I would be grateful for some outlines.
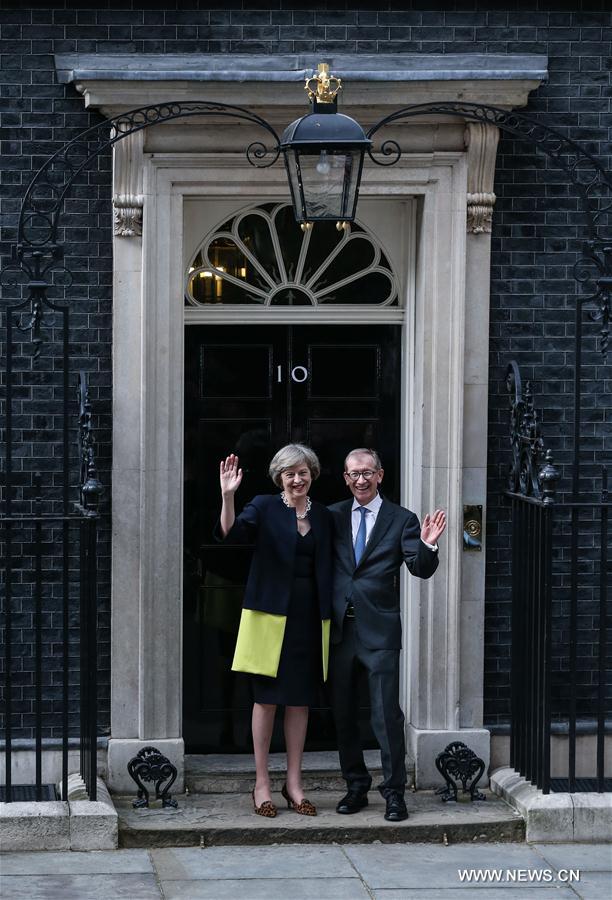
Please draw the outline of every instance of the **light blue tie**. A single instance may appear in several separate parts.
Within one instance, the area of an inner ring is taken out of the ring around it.
[[[360,507],[359,511],[361,514],[361,521],[357,533],[355,542],[354,551],[356,565],[358,565],[365,549],[366,543],[366,513],[367,511],[365,507]]]

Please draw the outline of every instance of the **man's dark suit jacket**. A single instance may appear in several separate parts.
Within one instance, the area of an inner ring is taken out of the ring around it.
[[[332,516],[334,529],[334,567],[331,644],[341,642],[344,617],[350,601],[353,605],[358,636],[363,646],[369,649],[400,649],[402,632],[399,602],[399,571],[404,561],[412,575],[428,579],[438,567],[438,554],[427,547],[420,539],[420,523],[414,513],[383,498],[382,504],[359,565],[355,566],[351,521],[351,511],[354,502],[352,498],[329,507]]]

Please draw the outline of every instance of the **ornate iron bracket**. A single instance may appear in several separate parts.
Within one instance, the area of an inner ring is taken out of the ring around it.
[[[268,147],[261,141],[253,141],[246,149],[247,159],[252,166],[266,167],[275,163],[280,154],[280,139],[274,128],[264,119],[246,108],[229,104],[199,101],[162,103],[134,109],[105,120],[84,131],[49,158],[36,174],[28,187],[21,208],[18,232],[18,244],[15,252],[17,259],[35,249],[57,247],[58,220],[66,197],[76,178],[103,151],[133,134],[155,125],[180,118],[197,117],[221,117],[241,120],[261,127],[274,141],[273,147]]]
[[[524,396],[519,368],[515,361],[511,361],[506,371],[506,385],[510,398],[510,412],[512,460],[508,480],[508,490],[542,500],[547,504],[553,503],[557,483],[559,479],[559,471],[554,465],[551,450],[545,448],[534,404],[530,381],[526,383]]]
[[[33,310],[36,302],[45,301],[47,290],[65,276],[68,286],[72,281],[72,273],[63,266],[64,248],[59,239],[59,220],[70,189],[90,163],[108,148],[137,132],[163,122],[190,117],[217,117],[230,118],[256,125],[269,135],[271,147],[260,140],[251,142],[245,151],[248,162],[255,167],[267,167],[275,163],[280,154],[280,139],[274,128],[264,119],[246,108],[230,104],[194,101],[162,103],[134,109],[103,121],[84,131],[50,157],[38,171],[28,186],[21,206],[17,242],[12,248],[12,260],[3,270],[0,276],[0,284],[14,286],[20,282],[27,287]],[[35,321],[40,326],[39,314]]]
[[[528,115],[483,104],[452,101],[444,101],[412,105],[398,109],[373,125],[366,134],[371,140],[383,127],[411,118],[432,115],[443,115],[459,117],[466,122],[474,122],[497,127],[503,132],[529,142],[551,159],[568,176],[580,198],[580,209],[586,228],[586,237],[580,258],[574,268],[574,278],[590,296],[579,297],[580,304],[595,303],[595,308],[590,314],[591,320],[601,322],[600,349],[605,362],[609,344],[609,327],[612,303],[612,236],[606,229],[612,209],[612,176],[591,153],[556,129],[541,123]],[[389,139],[382,142],[376,150],[369,149],[368,154],[374,163],[385,166],[393,165],[399,161],[402,151],[397,141]]]
[[[271,166],[280,156],[280,139],[274,128],[264,119],[246,108],[222,103],[196,101],[162,103],[134,109],[104,121],[84,131],[47,160],[31,181],[21,207],[17,244],[12,248],[13,258],[3,273],[28,278],[32,302],[53,282],[53,271],[62,268],[63,248],[58,241],[58,222],[67,193],[82,171],[104,150],[134,133],[163,122],[188,117],[227,117],[254,124],[267,132],[273,143],[270,148],[261,141],[254,141],[246,149],[246,158],[253,166]],[[575,279],[590,295],[579,302],[597,304],[590,318],[601,322],[601,349],[605,359],[609,341],[609,327],[612,290],[612,238],[603,231],[612,207],[612,178],[593,155],[558,131],[526,115],[483,104],[452,101],[444,101],[402,107],[374,124],[366,134],[370,139],[386,126],[410,118],[431,115],[459,116],[463,121],[490,125],[536,146],[564,170],[580,195],[587,235],[582,257],[574,270]],[[376,153],[368,151],[372,161],[380,165],[394,165],[403,154],[397,141],[385,140]]]
[[[134,808],[148,808],[150,793],[142,782],[155,782],[155,800],[161,799],[163,808],[178,808],[178,803],[168,793],[177,776],[177,769],[158,749],[150,746],[141,749],[137,755],[129,761],[127,765],[128,773],[138,787],[137,799],[132,804]],[[163,791],[159,789],[164,782],[166,782]]]
[[[438,788],[435,793],[441,796],[443,802],[458,801],[458,781],[461,785],[463,794],[469,793],[471,801],[478,800],[486,800],[486,795],[476,790],[478,782],[484,772],[485,764],[467,745],[459,741],[451,742],[436,758],[435,763],[436,767],[446,782],[446,787]],[[468,789],[467,785],[468,781],[471,781]]]

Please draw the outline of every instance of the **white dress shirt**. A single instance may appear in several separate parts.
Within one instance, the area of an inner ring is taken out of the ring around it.
[[[353,546],[355,545],[357,534],[361,521],[361,516],[360,509],[365,508],[366,510],[365,518],[366,522],[366,547],[383,501],[379,493],[377,493],[373,500],[363,506],[354,498],[351,517]],[[438,551],[438,544],[432,545],[424,541],[422,542],[431,550]]]
[[[382,497],[377,493],[373,500],[363,507],[354,499],[351,518],[353,547],[355,544],[357,534],[361,521],[361,516],[360,509],[365,508],[366,510],[365,518],[366,524],[366,546],[377,517],[378,513],[382,504]]]

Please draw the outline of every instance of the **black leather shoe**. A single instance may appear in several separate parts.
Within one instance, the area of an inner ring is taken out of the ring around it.
[[[384,817],[386,821],[397,822],[402,821],[408,818],[408,811],[403,796],[396,792],[390,792],[386,797],[386,811]]]
[[[339,801],[336,807],[336,812],[342,814],[352,814],[359,811],[368,805],[367,792],[350,791]]]

